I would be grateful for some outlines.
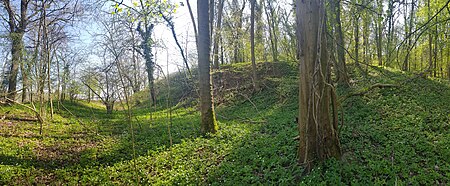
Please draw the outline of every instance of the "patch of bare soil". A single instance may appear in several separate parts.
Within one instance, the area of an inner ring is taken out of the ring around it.
[[[55,144],[51,145],[44,145],[40,143],[32,150],[39,161],[50,162],[56,163],[59,166],[64,166],[76,163],[80,161],[81,155],[84,151],[91,148],[95,148],[99,143],[91,141],[86,143],[78,142],[79,141],[72,143],[67,143],[59,142]]]

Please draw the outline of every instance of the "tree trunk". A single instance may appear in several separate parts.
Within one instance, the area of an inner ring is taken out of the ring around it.
[[[23,37],[23,33],[13,33],[11,34],[12,40],[12,46],[11,50],[12,58],[12,64],[10,70],[9,78],[8,83],[9,81],[8,88],[8,99],[13,100],[15,100],[17,92],[17,78],[18,72],[22,57],[22,51],[23,43],[22,39]]]
[[[8,79],[8,94],[7,96],[9,100],[15,100],[17,92],[17,78],[20,65],[23,58],[23,38],[27,24],[27,12],[29,0],[21,0],[20,7],[20,16],[18,21],[13,8],[11,5],[10,0],[3,0],[2,2],[5,9],[8,15],[8,24],[11,38],[12,42],[11,52],[12,56],[12,62]],[[12,103],[14,102],[8,101]]]
[[[382,0],[377,0],[377,13],[376,30],[376,34],[375,34],[377,53],[378,65],[381,66],[383,65],[382,54],[382,30],[383,32],[382,25],[382,19],[383,21],[382,15],[383,9]]]
[[[354,50],[355,62],[358,67],[359,67],[359,43],[360,45],[359,38],[360,37],[359,34],[360,29],[359,26],[359,15],[356,15],[355,14],[353,22],[354,21],[353,25],[354,27],[354,43],[355,41]]]
[[[141,47],[143,48],[145,61],[146,68],[149,85],[150,95],[149,95],[152,102],[152,105],[156,105],[156,98],[154,84],[154,79],[153,75],[155,66],[155,62],[153,60],[152,47],[152,43],[151,36],[153,31],[154,25],[152,24],[148,24],[147,20],[144,20],[144,26],[145,32],[141,27],[140,23],[137,29],[143,39]]]
[[[268,3],[265,8],[266,8],[266,15],[268,23],[268,28],[270,41],[272,53],[273,60],[274,62],[278,61],[278,53],[277,38],[276,33],[275,18],[274,11],[272,5],[272,0],[268,0],[267,3]]]
[[[257,74],[256,64],[255,51],[255,8],[256,0],[250,0],[251,2],[251,26],[250,30],[251,50],[252,71],[253,79],[253,87],[255,91],[259,91],[259,80]]]
[[[20,66],[21,70],[22,78],[22,96],[21,101],[22,103],[26,102],[27,98],[28,91],[27,91],[29,87],[28,88],[29,84],[28,75],[29,74],[28,69],[29,69],[27,64],[23,61]]]
[[[197,0],[198,20],[198,58],[199,80],[200,105],[201,117],[201,134],[214,133],[218,130],[218,126],[215,118],[214,107],[212,102],[212,98],[210,68],[209,53],[210,55],[210,41],[209,18],[209,9],[208,11],[209,4],[209,0]]]
[[[113,112],[114,106],[114,102],[107,102],[103,103],[105,104],[107,112],[107,114],[112,114]]]
[[[263,42],[263,38],[265,26],[265,24],[262,19],[263,19],[263,5],[265,0],[260,0],[259,3],[256,3],[255,10],[255,20],[256,24],[255,37],[256,48],[257,54],[255,55],[260,56],[256,59],[263,60],[265,61],[263,62],[267,62],[264,57],[266,54]]]
[[[223,10],[224,4],[224,0],[218,0],[219,2],[218,7],[218,11],[217,20],[216,29],[214,37],[213,54],[213,60],[214,68],[217,69],[219,68],[219,57],[218,53],[219,49],[219,43],[221,42],[221,38],[222,32],[221,34],[222,20]]]
[[[297,24],[297,31],[299,47],[298,52],[300,66],[299,95],[299,115],[298,126],[300,135],[299,136],[300,143],[298,153],[300,163],[306,167],[306,171],[309,172],[313,165],[314,161],[321,161],[333,157],[339,158],[341,154],[339,141],[337,131],[337,123],[332,122],[330,110],[332,88],[330,84],[330,73],[328,57],[326,45],[327,41],[326,34],[326,28],[323,2],[319,0],[296,0]]]
[[[333,26],[334,26],[336,42],[337,46],[337,55],[338,61],[336,70],[337,72],[337,80],[338,84],[345,86],[349,86],[349,78],[347,73],[347,69],[345,59],[344,37],[342,31],[341,20],[340,13],[341,15],[340,1],[330,0],[331,7],[332,11],[334,14],[334,21]]]
[[[433,32],[429,31],[428,38],[428,42],[429,56],[428,60],[429,64],[429,70],[434,70],[433,63],[433,59],[432,61],[433,55],[433,51],[432,44],[433,40],[432,33]],[[430,0],[427,1],[428,15],[428,20],[430,20],[431,16],[430,14],[431,10],[430,5]],[[433,73],[430,73],[430,77],[432,74]]]
[[[364,11],[363,14],[362,20],[363,24],[363,29],[362,27],[363,33],[362,32],[363,42],[363,59],[365,66],[365,73],[368,74],[368,67],[370,63],[370,59],[369,50],[370,50],[369,45],[369,37],[370,33],[369,30],[370,18],[368,13],[366,12],[368,11]],[[363,3],[363,5],[367,5],[367,2],[364,0]]]
[[[45,63],[44,65],[47,65],[45,74],[46,76],[48,92],[48,101],[50,108],[50,115],[53,120],[53,114],[54,112],[53,107],[52,94],[51,96],[52,91],[51,84],[50,71],[51,65],[50,50],[51,52],[49,34],[48,30],[47,17],[46,19],[47,13],[46,9],[46,5],[43,1],[42,5],[43,17],[43,38],[44,36],[43,43],[44,45],[43,52]]]
[[[385,63],[390,63],[392,59],[391,58],[392,56],[391,47],[394,34],[394,0],[389,0],[388,3],[387,18],[388,28],[387,39],[386,52],[387,58]]]
[[[193,14],[192,9],[190,3],[190,2],[191,1],[187,0],[186,1],[188,8],[190,16],[193,26],[195,36],[196,44],[198,44],[198,34],[197,27]]]

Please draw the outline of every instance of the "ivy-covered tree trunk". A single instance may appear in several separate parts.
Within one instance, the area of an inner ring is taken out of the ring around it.
[[[299,145],[298,154],[300,163],[305,166],[307,172],[310,171],[315,161],[321,161],[333,157],[340,157],[341,153],[337,130],[337,121],[331,119],[331,114],[336,114],[336,111],[331,112],[330,106],[332,99],[333,86],[330,83],[330,71],[329,58],[326,46],[327,42],[325,16],[324,2],[320,0],[296,0],[297,24],[297,37],[299,45],[299,64],[300,75],[299,86],[299,117],[298,121],[299,137]]]
[[[210,55],[210,41],[209,18],[209,0],[197,0],[198,20],[198,58],[199,80],[200,107],[201,115],[201,131],[203,134],[210,133],[214,133],[218,130],[218,126],[215,118],[214,107],[212,101],[212,93],[211,89],[212,87],[211,82],[209,53]]]
[[[154,77],[153,77],[155,66],[153,59],[152,48],[152,42],[151,35],[153,31],[154,25],[152,24],[148,24],[145,20],[144,24],[145,28],[145,30],[146,31],[142,30],[140,23],[137,29],[141,36],[143,40],[142,47],[144,54],[146,68],[149,85],[150,94],[150,98],[154,106],[156,103],[156,98],[154,84]]]

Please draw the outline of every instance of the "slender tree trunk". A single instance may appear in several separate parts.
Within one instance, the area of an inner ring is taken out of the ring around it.
[[[259,80],[257,74],[256,64],[255,51],[255,8],[256,0],[250,0],[251,2],[251,26],[250,30],[251,50],[252,71],[253,79],[253,88],[256,90],[254,91],[259,91]]]
[[[22,77],[22,96],[21,101],[22,103],[26,102],[28,92],[27,92],[29,84],[28,75],[28,68],[29,70],[27,63],[26,64],[24,59],[20,65]]]
[[[362,27],[363,33],[362,32],[363,42],[363,56],[365,67],[365,72],[367,75],[368,71],[368,67],[370,63],[369,48],[369,34],[370,36],[369,27],[370,19],[368,14],[367,11],[364,11],[362,20],[363,22],[363,29]],[[364,0],[363,3],[363,5],[367,6],[367,2]]]
[[[435,38],[434,41],[434,47],[433,51],[434,61],[433,76],[436,77],[437,77],[437,73],[439,69],[437,69],[441,66],[438,66],[438,45],[439,41],[438,32],[439,34],[438,30],[438,26],[437,23],[436,23],[434,33]],[[436,22],[437,22],[438,18],[437,16],[436,18]]]
[[[191,19],[193,26],[195,37],[196,41],[196,45],[198,45],[198,34],[197,27],[193,14],[192,9],[190,3],[190,2],[191,1],[187,0],[186,1],[188,8]]]
[[[355,62],[358,67],[359,65],[359,44],[360,44],[359,40],[360,34],[359,35],[360,30],[359,25],[359,15],[356,15],[354,18],[354,43],[355,41],[354,50]]]
[[[200,105],[201,117],[201,131],[203,134],[210,133],[214,133],[218,130],[218,126],[215,117],[214,108],[212,98],[210,68],[209,53],[210,55],[210,41],[209,18],[209,0],[199,0],[197,2],[198,16],[197,14],[199,28],[198,31],[198,58],[199,80]]]
[[[217,0],[219,1],[218,8],[217,22],[216,26],[216,30],[214,36],[213,55],[213,61],[214,59],[213,65],[214,63],[214,68],[217,69],[219,68],[219,57],[218,53],[219,49],[219,43],[221,42],[221,38],[222,32],[221,34],[222,20],[223,10],[224,4],[224,0]]]
[[[391,48],[394,32],[394,0],[388,0],[387,20],[388,26],[387,41],[386,50],[387,60],[386,58],[386,63],[390,63],[392,61],[391,56],[392,58],[392,53]]]
[[[383,62],[382,55],[383,57],[382,48],[382,42],[383,38],[382,31],[383,31],[382,24],[383,17],[382,16],[383,9],[382,0],[377,0],[377,11],[376,30],[375,37],[376,41],[376,45],[378,64],[379,66],[383,66]]]
[[[268,28],[270,41],[272,53],[273,60],[274,62],[278,61],[278,52],[276,31],[275,24],[274,15],[274,11],[272,5],[272,0],[268,0],[265,9],[266,7],[266,16],[268,23]]]
[[[349,86],[349,80],[345,59],[344,37],[342,32],[341,19],[341,8],[340,1],[330,0],[331,7],[332,11],[334,14],[334,21],[333,26],[334,26],[336,42],[337,46],[337,55],[338,61],[336,70],[337,72],[337,82],[341,85],[345,86]]]
[[[169,53],[167,49],[167,62],[166,66],[167,74],[167,86],[168,90],[167,95],[167,105],[168,115],[167,113],[168,119],[168,131],[170,146],[171,147],[173,142],[172,141],[171,129],[172,127],[172,109],[170,99],[170,88],[171,90],[170,81],[169,64]]]
[[[445,46],[447,47],[447,77],[450,81],[450,47],[449,45]],[[448,37],[447,38],[448,40]]]
[[[326,42],[327,44],[324,3],[319,0],[296,0],[297,24],[297,31],[299,47],[299,61],[300,65],[299,98],[299,118],[298,122],[299,134],[299,148],[298,153],[300,163],[306,167],[305,171],[309,172],[312,168],[314,161],[321,161],[333,157],[339,158],[341,154],[337,130],[337,124],[331,118],[330,107],[332,95],[332,88],[330,84],[329,57],[327,53]]]
[[[428,36],[428,42],[429,56],[428,60],[429,64],[429,69],[432,70],[430,73],[430,77],[432,75],[432,71],[434,70],[433,63],[433,50],[432,45],[433,39],[431,30],[430,29]],[[428,21],[431,17],[431,15],[430,0],[427,0],[428,16]]]
[[[210,1],[209,4],[209,12],[210,10],[209,18],[210,34],[210,38],[213,38],[214,28],[215,11],[215,0],[208,0]]]
[[[255,55],[258,57],[257,59],[266,61],[267,62],[265,58],[263,56],[267,55],[266,54],[263,41],[263,35],[265,27],[265,25],[262,19],[263,19],[263,5],[265,0],[260,0],[259,3],[256,3],[255,12],[255,20],[256,24],[255,37],[255,45],[257,54]]]

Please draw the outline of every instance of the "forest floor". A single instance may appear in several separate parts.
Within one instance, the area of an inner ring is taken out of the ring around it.
[[[349,89],[338,89],[338,95],[346,95],[350,92],[364,91],[373,84],[379,83],[400,85],[396,87],[375,89],[361,96],[354,96],[347,99],[341,105],[344,111],[344,122],[339,125],[343,156],[341,160],[329,160],[318,166],[308,175],[302,176],[302,167],[297,164],[297,125],[294,118],[298,115],[298,84],[295,65],[291,65],[286,76],[266,78],[262,91],[246,96],[236,96],[234,100],[219,105],[216,110],[220,128],[218,133],[203,137],[199,134],[199,114],[194,106],[176,107],[172,110],[171,145],[168,130],[167,110],[161,106],[150,116],[148,107],[137,107],[132,110],[132,126],[125,111],[118,111],[109,116],[100,103],[79,101],[62,103],[67,110],[60,105],[51,121],[44,124],[43,133],[39,136],[39,123],[1,119],[0,124],[0,185],[132,185],[137,183],[141,185],[244,185],[253,184],[276,185],[336,185],[340,184],[415,185],[450,185],[450,85],[448,81],[436,79],[426,79],[388,69],[370,68],[368,77],[362,79],[357,72],[351,74],[353,87]],[[0,119],[2,115],[28,116],[33,114],[25,108],[17,106],[0,106]]]

